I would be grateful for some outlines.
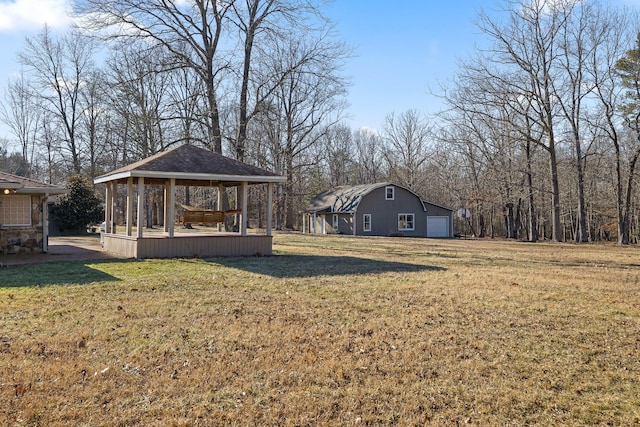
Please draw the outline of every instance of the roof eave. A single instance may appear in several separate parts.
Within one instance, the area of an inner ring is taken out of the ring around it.
[[[52,194],[50,195],[57,194],[64,194],[68,192],[68,189],[64,188],[56,187],[47,188],[41,187],[23,187],[15,191],[15,194]]]
[[[170,179],[174,178],[178,180],[192,180],[209,181],[232,182],[274,183],[285,183],[287,178],[279,175],[267,176],[237,175],[212,174],[196,173],[174,172],[162,172],[137,170],[125,171],[114,174],[103,175],[94,179],[94,183],[97,184],[126,179],[131,178],[141,178]]]
[[[423,206],[424,205],[430,205],[443,209],[453,212],[454,210],[451,208],[441,205],[435,203],[422,199]]]
[[[22,183],[13,181],[1,181],[0,184],[0,188],[6,189],[17,190],[22,188],[25,186]]]
[[[320,208],[312,209],[314,208],[309,208],[303,211],[305,213],[316,213],[337,214],[354,214],[358,211],[356,210],[345,210],[333,211],[330,207],[326,207],[324,208]]]
[[[303,211],[305,213],[330,213],[331,211],[330,207],[321,207],[319,208],[309,208]]]

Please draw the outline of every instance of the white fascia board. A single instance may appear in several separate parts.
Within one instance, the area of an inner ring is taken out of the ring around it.
[[[108,175],[94,179],[94,183],[96,184],[133,177],[169,179],[186,180],[217,181],[226,182],[237,182],[282,183],[286,182],[287,178],[283,176],[252,176],[211,174],[188,173],[141,171],[127,171],[112,175]]]
[[[116,173],[118,174],[106,175],[102,176],[94,179],[94,184],[98,184],[102,183],[109,182],[133,176],[130,171],[125,171],[127,172]]]

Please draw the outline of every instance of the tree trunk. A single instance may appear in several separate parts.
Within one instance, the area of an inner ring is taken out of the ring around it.
[[[549,158],[551,175],[552,193],[552,233],[551,237],[552,241],[559,242],[563,242],[563,232],[561,218],[560,192],[557,160],[555,148],[555,144],[552,140],[549,144]]]
[[[576,161],[578,185],[578,201],[577,224],[575,239],[577,243],[585,243],[589,241],[587,230],[586,211],[585,207],[584,184],[584,177],[581,148],[581,143],[577,131],[574,135],[574,141],[576,153]]]
[[[253,42],[254,37],[253,32],[252,23],[251,23],[247,33],[244,45],[244,57],[242,81],[240,94],[239,119],[238,133],[236,143],[236,159],[244,163],[245,155],[248,119],[248,108],[247,104],[248,92],[248,86],[250,74],[250,65]],[[257,3],[253,6],[256,7]]]
[[[515,233],[514,228],[514,218],[513,203],[507,203],[505,210],[505,222],[506,234],[506,238],[510,239],[514,238]]]
[[[640,145],[633,155],[630,161],[629,166],[629,170],[627,180],[627,186],[625,199],[624,204],[623,224],[624,224],[626,235],[626,240],[628,244],[630,237],[630,214],[632,203],[632,192],[634,177],[638,159],[640,156]],[[638,132],[639,138],[640,136],[640,132]]]
[[[531,161],[531,142],[527,140],[526,147],[526,170],[528,194],[529,216],[529,225],[528,223],[529,230],[528,237],[530,242],[537,242],[538,238],[538,232],[537,227],[535,203],[533,181],[533,177]]]
[[[629,232],[629,221],[628,212],[626,208],[626,198],[624,203],[623,200],[622,176],[621,167],[621,156],[619,144],[615,140],[614,142],[616,153],[616,195],[617,207],[618,229],[618,243],[621,245],[625,245],[629,244],[630,233]]]
[[[287,177],[287,182],[285,185],[285,191],[284,195],[285,203],[285,229],[290,230],[294,228],[294,221],[295,201],[293,197],[293,162],[289,155],[289,157],[286,162],[287,164],[286,171]]]

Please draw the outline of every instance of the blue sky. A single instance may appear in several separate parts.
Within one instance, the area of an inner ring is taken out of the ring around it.
[[[488,9],[495,5],[495,0],[417,1],[397,1],[337,0],[329,7],[329,14],[337,23],[337,30],[345,41],[356,49],[356,56],[349,61],[345,71],[351,77],[353,85],[349,95],[351,124],[355,128],[365,127],[380,128],[386,115],[393,112],[400,113],[410,109],[433,113],[440,109],[440,101],[429,93],[429,87],[437,89],[439,83],[446,83],[455,72],[457,59],[467,57],[480,37],[473,21],[481,7]]]
[[[402,0],[398,1],[380,0],[336,0],[327,7],[327,14],[336,22],[338,35],[355,49],[355,56],[349,60],[344,72],[353,80],[349,95],[349,119],[345,122],[354,128],[380,128],[386,115],[393,112],[398,113],[414,108],[428,114],[437,112],[441,105],[437,98],[429,94],[429,87],[437,89],[439,83],[447,83],[455,73],[457,60],[468,56],[476,44],[481,42],[481,36],[473,22],[479,9],[492,10],[499,0]],[[4,88],[9,78],[20,70],[16,57],[24,45],[24,37],[36,35],[46,21],[52,29],[64,29],[70,21],[64,12],[68,9],[67,0],[0,0],[0,93]],[[640,0],[607,0],[612,4],[640,5]],[[0,126],[0,138],[7,136],[5,127]]]
[[[351,119],[347,122],[354,128],[367,127],[377,129],[381,127],[387,114],[394,112],[398,114],[411,108],[431,115],[440,110],[442,105],[438,98],[429,93],[429,87],[437,91],[440,83],[447,84],[456,73],[458,60],[466,58],[471,54],[475,46],[482,43],[482,36],[474,22],[481,9],[490,14],[504,4],[499,0],[401,0],[397,1],[365,0],[335,0],[328,10],[329,16],[337,22],[337,30],[344,40],[356,48],[356,57],[350,60],[346,68],[346,73],[351,76],[353,83],[349,95]],[[640,0],[601,0],[612,5],[640,6]]]

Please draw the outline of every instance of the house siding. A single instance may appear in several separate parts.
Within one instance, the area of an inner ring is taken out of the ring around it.
[[[353,234],[352,215],[348,214],[339,214],[338,217],[339,229],[335,231],[339,234]]]
[[[430,235],[428,228],[430,222],[433,227],[431,237],[453,237],[453,210],[424,201],[414,192],[406,188],[388,183],[337,187],[319,194],[311,200],[309,208],[305,213],[305,232],[317,234],[339,234],[365,236],[392,236],[425,237]],[[400,214],[405,221],[407,214],[413,214],[413,229],[399,230]],[[371,229],[364,231],[364,215],[370,216]],[[338,226],[334,229],[333,218],[335,214],[339,217]],[[447,223],[445,234],[442,219],[446,217]],[[393,197],[389,197],[388,188],[393,188]],[[428,221],[429,218],[440,218],[440,220]]]
[[[381,187],[374,190],[367,194],[359,204],[357,212],[357,235],[363,235],[380,236],[399,235],[411,237],[422,237],[426,236],[426,218],[423,206],[420,200],[416,195],[401,187],[393,186],[395,189],[394,200],[386,200],[386,187]],[[400,231],[398,228],[398,214],[414,214],[414,230],[404,230]],[[371,231],[364,231],[363,226],[363,214],[371,214]]]

